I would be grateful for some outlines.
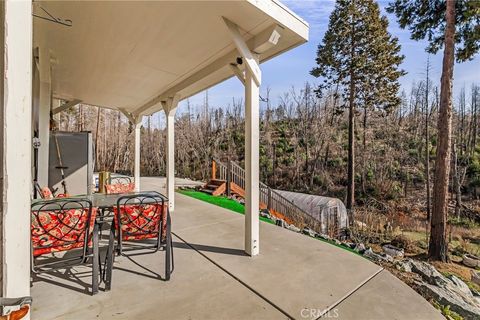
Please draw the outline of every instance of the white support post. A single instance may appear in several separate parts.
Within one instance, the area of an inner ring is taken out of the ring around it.
[[[245,164],[246,168],[245,211],[245,252],[251,256],[259,255],[259,86],[256,81],[250,70],[246,69],[245,94],[245,114],[246,118],[245,135]]]
[[[32,152],[32,6],[31,1],[22,1],[6,0],[1,4],[0,14],[3,16],[0,23],[4,37],[3,50],[2,74],[3,94],[1,103],[3,108],[1,119],[1,125],[3,144],[1,152],[3,181],[1,182],[2,196],[2,208],[0,215],[2,232],[1,249],[2,279],[1,277],[2,297],[14,298],[30,295],[30,201],[32,182],[31,168]]]
[[[245,165],[246,169],[245,194],[245,251],[248,255],[253,256],[258,255],[260,246],[259,239],[259,155],[259,87],[261,83],[261,73],[258,54],[251,52],[247,44],[243,38],[237,25],[225,18],[223,18],[226,25],[232,37],[232,39],[238,51],[242,56],[246,64],[244,81],[245,87],[245,115],[246,119],[245,132]],[[244,77],[239,70],[232,69],[241,82]],[[279,36],[273,37],[275,44],[278,40]],[[267,36],[267,40],[273,38]]]
[[[50,54],[48,49],[44,47],[39,48],[39,71],[40,79],[39,104],[38,133],[40,142],[40,146],[38,150],[38,183],[43,187],[48,185],[49,148],[50,128],[51,94],[51,79],[50,58]]]
[[[141,116],[136,120],[135,127],[135,146],[134,167],[134,175],[135,191],[140,191],[140,157],[141,139],[141,135],[142,117]]]
[[[175,115],[179,99],[179,95],[175,95],[175,96],[162,103],[162,105],[166,115],[167,133],[167,152],[166,156],[167,160],[166,177],[166,182],[167,196],[169,200],[169,208],[170,212],[173,212],[175,207],[175,171],[174,136],[174,127]]]

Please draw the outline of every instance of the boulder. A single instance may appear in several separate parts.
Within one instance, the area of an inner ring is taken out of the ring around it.
[[[427,263],[422,261],[412,260],[411,263],[411,267],[412,271],[420,275],[422,279],[430,284],[440,286],[446,286],[450,281],[439,272],[431,265]]]
[[[304,227],[302,231],[303,234],[308,235],[312,237],[316,237],[317,233],[313,230],[307,227]]]
[[[286,227],[287,229],[295,232],[299,232],[301,231],[300,228],[296,227],[295,225],[291,224],[292,225],[287,225]]]
[[[471,281],[476,284],[479,285],[480,285],[480,272],[479,272],[472,270],[471,271]]]
[[[362,243],[358,243],[358,245],[357,243],[353,249],[357,252],[358,252],[362,254],[365,252],[366,248],[364,244]]]
[[[387,254],[378,254],[373,252],[371,248],[368,248],[363,254],[364,256],[373,261],[375,261],[382,262],[380,261],[387,262],[393,262],[394,260],[392,257]]]
[[[404,249],[399,248],[394,246],[390,244],[387,244],[382,246],[383,251],[387,254],[395,258],[402,258],[404,255]]]
[[[466,254],[462,256],[463,260],[463,264],[469,267],[475,268],[476,267],[480,267],[480,258],[474,255],[470,254]]]
[[[437,301],[442,305],[449,305],[451,310],[457,313],[467,320],[472,319],[480,319],[480,303],[466,284],[460,279],[453,275],[446,277],[439,272],[431,265],[425,262],[413,260],[411,260],[412,271],[418,274],[422,277],[423,281],[416,281],[417,286],[424,296],[435,299]]]
[[[411,261],[410,259],[406,259],[404,260],[398,260],[394,262],[396,269],[405,272],[412,272],[412,266]]]
[[[318,233],[317,232],[316,237],[324,240],[331,240],[331,239],[328,235]]]
[[[268,219],[271,219],[272,216],[270,214],[268,210],[261,210],[260,212],[260,216]]]
[[[461,316],[466,320],[476,320],[480,319],[480,308],[476,299],[464,297],[456,291],[449,286],[444,287],[440,286],[436,286],[422,281],[423,282],[415,282],[420,291],[422,291],[423,295],[434,299],[442,305],[449,305],[451,310],[457,313]]]
[[[341,244],[343,246],[347,248],[352,249],[356,246],[355,245],[354,243],[342,241]]]
[[[469,297],[473,297],[473,294],[467,284],[463,281],[454,275],[449,275],[448,278],[456,287],[456,288],[464,294]]]

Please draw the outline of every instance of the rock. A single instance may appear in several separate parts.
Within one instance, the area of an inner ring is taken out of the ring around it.
[[[466,320],[471,320],[480,319],[480,308],[476,299],[472,298],[464,297],[461,293],[456,291],[449,286],[444,287],[440,286],[436,286],[425,282],[416,282],[417,287],[423,292],[423,295],[434,299],[442,305],[449,305],[451,310],[457,313],[461,316]]]
[[[412,267],[410,258],[405,260],[398,260],[394,262],[396,269],[405,272],[412,272]]]
[[[382,254],[384,255],[381,255],[384,260],[388,262],[392,263],[394,262],[394,258],[391,256],[387,254]]]
[[[301,231],[300,228],[296,227],[295,225],[291,224],[292,225],[287,225],[286,227],[287,229],[295,232],[299,232]]]
[[[302,231],[303,234],[308,235],[312,237],[316,237],[316,235],[317,233],[313,230],[307,227],[304,227]]]
[[[460,291],[466,295],[466,296],[473,297],[473,295],[470,289],[467,284],[460,279],[454,275],[449,275],[448,278],[458,289]]]
[[[425,262],[413,260],[411,260],[412,271],[420,275],[424,281],[416,282],[417,287],[423,292],[424,296],[435,299],[442,305],[450,305],[450,309],[460,315],[465,319],[480,319],[480,304],[478,300],[473,294],[466,284],[462,280],[457,277],[452,275],[447,278],[440,273],[431,265]]]
[[[383,251],[387,254],[395,258],[402,258],[404,255],[404,249],[399,248],[394,246],[390,244],[385,244],[387,245],[382,246]]]
[[[269,210],[261,210],[260,212],[260,216],[268,219],[271,219],[271,216],[269,212],[267,211]]]
[[[318,233],[316,236],[318,238],[325,240],[331,240],[331,238],[327,235]]]
[[[286,227],[286,225],[285,221],[281,219],[277,219],[275,223],[276,223],[276,225],[281,227],[284,228]]]
[[[480,272],[479,272],[472,270],[471,271],[471,281],[476,284],[479,285],[480,285]]]
[[[365,252],[366,248],[364,244],[363,243],[359,243],[358,245],[357,243],[353,249],[357,252],[361,253],[361,254]]]
[[[462,256],[463,260],[463,264],[469,267],[475,268],[476,267],[480,267],[480,258],[474,255],[470,254],[466,254]]]
[[[355,245],[354,243],[342,241],[341,244],[343,246],[347,248],[352,249],[356,246]]]
[[[412,271],[420,275],[422,279],[430,284],[440,286],[444,286],[448,284],[449,280],[440,273],[431,265],[427,263],[422,261],[412,260],[411,263],[411,267]]]
[[[380,261],[389,262],[393,262],[394,260],[390,255],[386,254],[381,255],[381,254],[374,253],[371,249],[372,248],[368,248],[363,254],[363,255],[373,261]]]

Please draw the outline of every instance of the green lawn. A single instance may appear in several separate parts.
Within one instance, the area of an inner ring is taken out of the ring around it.
[[[190,189],[186,189],[184,190],[180,190],[177,192],[205,202],[216,205],[223,208],[228,209],[237,213],[244,214],[245,209],[243,205],[234,200],[228,198],[224,196],[213,196],[209,194],[202,192]],[[260,217],[260,220],[271,224],[275,224],[271,219]]]

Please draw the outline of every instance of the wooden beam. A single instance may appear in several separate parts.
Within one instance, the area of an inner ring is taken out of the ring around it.
[[[138,122],[138,118],[140,118],[141,119],[143,117],[137,117],[133,115],[129,112],[122,108],[119,108],[119,111],[121,111],[133,125],[136,125]]]
[[[237,49],[244,59],[244,63],[246,63],[246,66],[252,74],[252,76],[257,85],[260,86],[261,82],[261,71],[258,62],[258,58],[254,57],[254,53],[251,52],[248,46],[240,32],[239,27],[234,23],[227,19],[228,18],[223,17],[223,19],[232,36],[233,41]]]
[[[272,26],[255,38],[255,43],[253,47],[252,51],[258,54],[262,54],[278,44],[278,42],[284,29],[278,25],[272,25]]]
[[[75,106],[81,102],[81,100],[75,99],[74,100],[68,101],[60,106],[52,110],[53,114],[56,114],[63,111]]]
[[[243,71],[239,68],[237,64],[230,64],[230,67],[239,80],[241,81],[244,86],[245,84],[245,76]]]

